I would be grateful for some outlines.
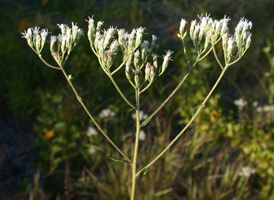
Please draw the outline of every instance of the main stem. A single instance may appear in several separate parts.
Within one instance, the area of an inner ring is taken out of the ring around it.
[[[136,99],[136,132],[135,143],[133,159],[132,164],[132,181],[131,200],[134,200],[135,198],[136,180],[136,168],[137,162],[138,150],[139,144],[140,128],[139,107],[140,95],[140,91],[138,87],[135,91]]]

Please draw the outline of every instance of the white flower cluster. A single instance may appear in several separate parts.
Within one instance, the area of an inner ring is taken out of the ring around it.
[[[105,108],[107,109],[103,109],[99,114],[99,117],[103,119],[106,118],[111,118],[115,116],[115,112],[111,111],[109,108]]]
[[[50,49],[51,53],[55,60],[59,65],[61,65],[65,59],[65,55],[69,55],[71,51],[76,45],[83,34],[83,32],[76,24],[72,23],[72,27],[71,28],[64,24],[58,25],[61,30],[61,34],[57,36],[51,36],[50,43]],[[48,30],[46,29],[39,30],[39,27],[35,27],[33,28],[28,28],[27,31],[26,31],[22,33],[23,36],[27,41],[28,44],[39,56],[45,44],[48,33]]]
[[[251,43],[251,35],[252,35],[249,31],[252,27],[252,23],[246,19],[242,18],[239,22],[235,29],[235,31],[234,36],[229,36],[228,32],[222,36],[222,44],[224,53],[225,63],[228,64],[241,57],[249,47]],[[236,56],[233,52],[236,48],[237,50]]]
[[[242,167],[239,173],[239,176],[246,177],[246,178],[251,177],[249,176],[256,173],[256,170],[255,169],[248,166],[243,166],[245,167]]]
[[[72,28],[71,28],[66,25],[62,24],[58,25],[62,33],[57,36],[51,36],[50,45],[50,50],[52,55],[56,62],[60,65],[65,61],[65,56],[70,54],[71,50],[75,47],[78,42],[83,34],[83,32],[76,24],[72,23]]]
[[[247,101],[242,98],[238,98],[240,99],[234,100],[234,104],[236,105],[240,112],[247,104]]]
[[[249,32],[252,27],[252,23],[249,21],[243,18],[239,21],[237,27],[236,25],[234,36],[230,35],[228,25],[230,18],[224,16],[224,18],[220,20],[213,20],[208,14],[199,16],[198,15],[199,21],[198,23],[196,20],[192,20],[189,32],[190,37],[198,53],[202,53],[207,49],[209,44],[215,45],[222,37],[222,43],[224,54],[224,58],[227,65],[231,63],[242,56],[249,47],[251,42],[251,33]],[[185,19],[182,19],[180,23],[179,33],[178,36],[183,40],[187,33],[185,29],[186,23],[187,23]],[[237,54],[233,54],[235,49],[237,49]]]
[[[256,111],[262,113],[262,112],[267,113],[274,113],[274,105],[264,105],[266,106],[258,107],[257,107]]]
[[[123,56],[123,64],[125,64],[125,70],[126,76],[130,83],[135,87],[140,87],[147,81],[151,83],[155,80],[156,76],[160,76],[166,69],[172,53],[171,51],[167,51],[166,55],[164,56],[162,66],[158,68],[157,60],[158,56],[154,54],[152,56],[153,63],[152,64],[147,61],[152,52],[152,51],[155,46],[157,37],[153,34],[151,42],[143,40],[145,28],[141,27],[134,29],[129,33],[122,29],[118,29],[111,27],[106,30],[101,30],[102,23],[101,21],[97,22],[97,26],[95,28],[95,23],[93,18],[88,18],[88,38],[92,49],[98,58],[103,69],[107,74],[111,74],[110,69],[113,64],[116,55],[119,49],[121,49]]]
[[[47,35],[48,35],[48,30],[46,29],[39,30],[39,27],[35,27],[33,28],[29,28],[24,32],[21,34],[23,35],[22,37],[26,39],[29,46],[38,54],[40,54],[45,44]]]
[[[97,130],[95,128],[91,126],[89,126],[86,134],[89,138],[90,137],[98,134]]]
[[[146,114],[141,110],[139,113],[139,120],[142,121],[148,118],[148,115]],[[136,113],[134,113],[136,112],[132,113],[131,117],[135,120],[136,118]]]
[[[221,37],[225,34],[229,32],[228,23],[230,19],[225,16],[223,19],[219,20],[214,20],[210,17],[211,16],[206,14],[205,16],[202,15],[198,17],[200,21],[198,22],[194,19],[191,23],[190,29],[189,31],[190,37],[194,45],[194,46],[198,51],[200,53],[207,49],[209,44],[210,43],[215,44],[218,40]],[[178,36],[182,39],[186,36],[187,32],[185,29],[186,21],[185,19],[182,19],[180,25],[179,32]],[[204,40],[204,44],[202,44],[203,39]]]

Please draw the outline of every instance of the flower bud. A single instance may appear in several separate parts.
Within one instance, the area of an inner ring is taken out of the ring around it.
[[[186,23],[187,23],[185,19],[182,18],[180,22],[180,26],[179,31],[181,37],[184,37],[186,30],[185,29]]]
[[[234,38],[233,37],[229,37],[228,41],[227,50],[227,60],[226,60],[228,64],[230,61],[231,61],[233,48],[234,48]]]
[[[109,44],[115,32],[115,29],[112,27],[110,27],[106,32],[103,45],[104,47],[105,50],[106,48]]]
[[[93,46],[93,42],[95,38],[95,30],[94,19],[89,17],[88,21],[87,19],[88,23],[88,33],[87,33],[89,41],[90,41],[91,45],[92,46]]]
[[[24,37],[27,41],[28,45],[32,48],[33,48],[33,42],[32,29],[30,28],[28,28],[27,31],[26,30],[23,34],[22,32],[23,36],[23,39]]]
[[[55,52],[56,52],[55,47],[56,40],[56,36],[51,36],[50,45],[50,50],[52,54]]]
[[[143,43],[142,41],[141,48],[141,60],[146,60],[150,52],[149,46],[149,42],[148,41],[144,41]]]
[[[193,37],[195,27],[196,25],[196,20],[193,20],[191,23],[190,31],[190,35],[191,39],[195,37]]]
[[[156,70],[158,67],[157,59],[159,57],[155,54],[152,55],[153,59],[153,66]]]
[[[141,44],[143,37],[143,35],[145,28],[141,27],[137,29],[136,38],[135,44],[135,48],[136,48]]]
[[[131,62],[127,62],[126,64],[125,71],[126,76],[129,81],[131,78],[132,73]]]
[[[118,41],[120,45],[126,49],[126,33],[124,29],[119,29],[118,32]]]
[[[134,54],[134,65],[136,69],[139,69],[140,67],[140,53],[138,49]]]
[[[39,54],[40,52],[41,48],[40,50],[41,46],[41,36],[38,34],[36,34],[35,37],[35,44],[36,50]]]
[[[149,80],[150,74],[150,67],[151,67],[150,63],[147,63],[145,69],[145,81]]]
[[[246,40],[245,49],[248,49],[251,43],[251,38],[252,34],[250,33],[247,38]]]
[[[140,81],[141,71],[138,69],[136,69],[134,73],[135,73],[134,78],[136,88],[139,88],[140,86]]]
[[[110,50],[111,54],[115,54],[117,51],[119,47],[119,44],[117,40],[114,40],[110,45]]]
[[[104,22],[100,21],[98,21],[97,24],[96,31],[100,31],[101,30],[101,26],[102,26]]]
[[[41,51],[43,47],[44,47],[48,33],[48,30],[46,29],[42,29],[41,34]]]
[[[131,33],[128,37],[128,46],[127,47],[129,51],[132,51],[134,48],[135,42],[134,37],[135,39],[136,29],[133,29]]]
[[[64,35],[66,34],[66,28],[67,26],[63,24],[57,24],[61,31],[61,34]]]
[[[157,36],[153,35],[152,36],[152,41],[150,47],[151,51],[155,46],[156,42],[158,38]]]
[[[154,80],[155,76],[155,72],[154,67],[150,65],[150,69],[149,80],[151,82]]]
[[[158,75],[161,75],[166,69],[168,65],[169,60],[171,59],[171,55],[173,52],[169,50],[166,52],[166,54],[163,59],[164,59],[162,66],[161,73]]]

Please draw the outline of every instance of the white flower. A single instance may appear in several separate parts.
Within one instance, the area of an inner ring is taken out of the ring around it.
[[[99,117],[102,118],[110,118],[115,116],[115,112],[111,111],[109,108],[105,108],[107,109],[103,109],[99,114]]]
[[[142,130],[141,129],[139,136],[139,140],[141,141],[145,141],[146,139],[146,133]]]
[[[91,147],[90,146],[88,150],[90,154],[92,154],[96,153],[96,149],[92,146]]]
[[[247,101],[242,98],[238,98],[240,99],[234,100],[234,104],[238,107],[239,110],[241,110],[247,105]]]
[[[258,113],[259,112],[274,112],[274,105],[264,105],[266,106],[259,107],[256,109]]]
[[[248,178],[251,174],[255,174],[256,172],[256,170],[255,169],[248,166],[243,166],[245,167],[242,167],[239,173],[239,176],[247,177]]]
[[[94,127],[90,126],[89,126],[86,134],[87,134],[88,137],[90,137],[94,135],[97,135],[98,133],[96,129]]]
[[[142,111],[139,112],[139,117],[140,121],[142,121],[146,119],[147,119],[148,115],[146,114]],[[136,113],[132,113],[131,117],[135,120],[136,118]]]

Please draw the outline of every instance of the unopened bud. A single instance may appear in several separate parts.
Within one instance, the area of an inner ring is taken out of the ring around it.
[[[190,37],[193,38],[195,38],[193,36],[195,27],[196,25],[196,20],[194,20],[191,22],[190,33]]]
[[[55,50],[56,36],[51,36],[50,45],[50,50],[52,54],[53,52],[54,54]]]
[[[98,21],[97,24],[96,31],[100,31],[102,26],[104,22],[100,21]]]
[[[35,43],[36,51],[40,53],[40,52],[41,48],[40,50],[41,46],[41,37],[38,33],[35,37]]]
[[[185,29],[186,23],[187,23],[185,19],[182,18],[180,22],[180,26],[179,31],[181,37],[184,37],[185,33]]]
[[[67,26],[63,24],[57,24],[61,31],[61,34],[64,35],[66,34],[66,28]]]
[[[103,46],[104,46],[104,49],[106,49],[106,48],[109,44],[115,32],[115,29],[112,27],[110,27],[107,31],[105,35]]]
[[[136,38],[135,44],[135,48],[136,48],[141,44],[143,37],[143,35],[145,28],[141,27],[137,29]]]
[[[46,29],[42,29],[41,34],[41,51],[43,47],[44,47],[48,33],[48,30]]]
[[[245,49],[248,49],[251,43],[251,38],[252,34],[249,34],[249,35],[246,41]]]
[[[140,66],[140,53],[138,49],[134,54],[134,65],[137,70]]]
[[[128,50],[131,51],[134,49],[135,41],[135,39],[136,29],[133,29],[131,33],[128,37]]]
[[[145,81],[149,80],[150,74],[150,67],[151,67],[150,63],[147,63],[145,69]]]
[[[165,71],[168,65],[169,60],[171,59],[171,55],[173,52],[169,50],[166,52],[166,54],[163,59],[164,59],[163,62],[161,71],[160,75]]]
[[[150,47],[151,51],[155,46],[156,42],[158,38],[157,36],[153,35],[152,36],[152,41]]]
[[[124,29],[119,29],[118,32],[118,40],[119,44],[125,48],[126,48],[126,34]]]
[[[156,70],[158,67],[157,58],[159,57],[155,54],[152,55],[153,59],[153,65]]]

